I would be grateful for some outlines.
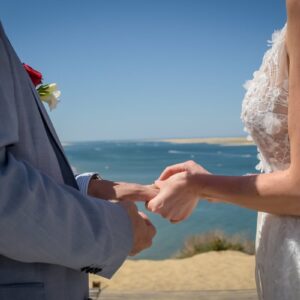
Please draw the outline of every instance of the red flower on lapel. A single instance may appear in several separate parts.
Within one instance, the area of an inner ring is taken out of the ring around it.
[[[25,69],[30,77],[34,85],[37,86],[42,83],[42,74],[38,71],[34,69],[28,65],[24,63],[23,64],[23,65]]]

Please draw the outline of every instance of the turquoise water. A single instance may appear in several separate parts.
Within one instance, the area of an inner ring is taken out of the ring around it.
[[[145,184],[152,183],[166,166],[176,163],[192,159],[201,164],[212,173],[226,175],[242,175],[248,173],[255,173],[256,158],[257,152],[255,146],[230,146],[199,144],[174,144],[155,142],[84,142],[79,143],[72,143],[64,147],[71,163],[79,172],[96,171],[103,177],[110,180],[135,182]],[[254,239],[256,223],[256,213],[246,209],[226,204],[213,204],[202,200],[190,218],[184,222],[174,225],[153,214],[148,214],[157,228],[158,232],[151,249],[145,251],[136,258],[163,259],[171,256],[182,247],[184,241],[188,236],[218,229],[230,234],[241,233],[250,239]],[[140,209],[144,210],[143,204],[139,204]]]

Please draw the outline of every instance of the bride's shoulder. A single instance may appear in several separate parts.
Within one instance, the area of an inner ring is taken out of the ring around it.
[[[298,23],[300,22],[299,18],[300,14],[300,0],[286,0],[286,4],[288,19],[288,21],[292,19],[293,19],[293,22],[297,22]]]
[[[291,52],[298,53],[299,53],[300,45],[300,38],[299,40],[300,32],[300,0],[286,0],[287,12],[287,46],[289,54],[291,54]]]
[[[293,7],[300,7],[300,0],[286,0],[287,9],[288,8],[292,6]]]

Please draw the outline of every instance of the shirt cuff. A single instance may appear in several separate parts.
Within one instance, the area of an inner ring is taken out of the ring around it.
[[[90,180],[94,177],[95,177],[95,175],[99,177],[100,178],[99,174],[96,172],[87,172],[75,176],[75,178],[77,182],[79,189],[83,195],[88,195],[88,188]]]

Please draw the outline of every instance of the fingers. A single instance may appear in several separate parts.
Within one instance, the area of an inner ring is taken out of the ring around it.
[[[148,220],[149,220],[147,216],[144,212],[140,211],[138,211],[138,213],[145,221]]]
[[[138,210],[136,204],[133,202],[125,200],[123,201],[118,201],[114,200],[112,201],[116,201],[117,204],[121,206],[127,210],[133,211],[137,211]]]
[[[163,202],[162,196],[162,192],[150,201],[146,203],[146,208],[151,212],[155,213],[159,213],[159,207],[161,203],[162,202]]]
[[[114,199],[116,199],[120,201],[131,201],[135,202],[138,201],[142,201],[142,202],[151,200],[153,198],[158,194],[159,190],[154,184],[150,185],[144,185],[133,183],[129,183],[123,182],[115,185],[114,190],[115,188],[115,194],[116,194]]]
[[[165,180],[177,173],[183,172],[186,171],[193,171],[191,170],[197,171],[200,173],[211,174],[206,170],[202,167],[202,166],[191,160],[185,162],[173,165],[168,167],[163,171],[158,179],[159,180]]]
[[[174,220],[173,219],[169,220],[171,222],[169,223],[175,224],[179,223],[183,221],[183,219],[178,220]]]
[[[150,220],[146,214],[140,211],[138,212],[141,217],[142,217],[146,224],[149,228],[148,229],[150,230],[150,234],[152,238],[156,235],[156,229],[155,227]]]
[[[139,201],[144,201],[146,202],[151,200],[152,199],[156,197],[159,192],[159,189],[156,185],[152,184],[153,185],[143,186],[143,187],[140,193]]]
[[[150,201],[148,202],[146,207],[149,211],[159,214],[165,218],[169,217],[170,212],[171,213],[169,208],[168,207],[167,208],[168,204],[173,197],[173,190],[171,189],[164,189],[160,191],[160,192],[157,196]]]
[[[179,223],[186,219],[188,217],[180,216],[179,218],[178,214],[176,217],[174,216],[172,211],[170,211],[170,208],[167,212],[166,209],[162,210],[160,210],[156,211],[154,206],[151,203],[149,208],[149,202],[145,202],[145,206],[147,210],[153,213],[159,214],[162,217],[170,221],[170,223],[175,224]]]
[[[166,183],[162,180],[157,180],[155,181],[155,185],[158,189],[162,189],[165,184]]]
[[[154,189],[156,189],[156,185],[154,184],[149,184],[144,186],[147,188]]]
[[[137,254],[147,248],[151,247],[152,243],[152,241],[156,233],[156,230],[154,226],[148,218],[147,215],[142,212],[139,211],[134,218],[135,220],[133,221],[134,227],[133,225],[134,233],[134,240],[133,247],[129,255],[133,256]]]
[[[158,179],[159,180],[165,180],[177,173],[186,171],[186,168],[185,163],[179,163],[181,164],[176,164],[168,167],[163,171]]]
[[[145,223],[149,226],[153,226],[151,222],[145,213],[141,211],[138,211],[139,215],[144,219]]]

